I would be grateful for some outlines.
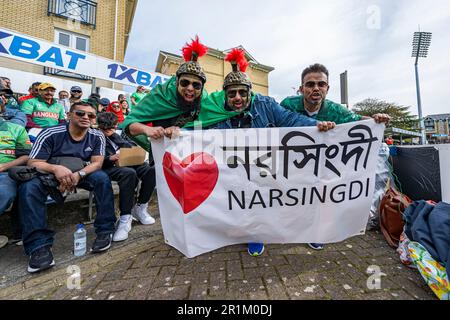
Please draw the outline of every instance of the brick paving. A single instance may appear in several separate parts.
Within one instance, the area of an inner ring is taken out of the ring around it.
[[[0,299],[60,299],[71,300],[166,299],[170,300],[187,299],[233,299],[242,300],[301,299],[400,300],[436,300],[435,296],[422,279],[417,270],[408,269],[400,263],[396,252],[388,246],[379,232],[370,230],[363,236],[357,236],[340,243],[326,245],[323,251],[315,251],[303,244],[280,245],[276,244],[267,245],[263,255],[256,258],[248,256],[245,244],[225,247],[189,260],[175,249],[164,243],[159,217],[156,224],[151,226],[134,226],[130,238],[124,243],[114,244],[109,252],[99,255],[88,255],[82,258],[71,257],[61,260],[55,252],[57,265],[52,269],[36,275],[29,275],[25,272],[27,260],[24,255],[15,262],[15,267],[23,271],[22,275],[10,278],[6,277],[0,289]],[[68,265],[77,265],[81,272],[80,289],[67,289],[68,276],[67,269]],[[367,268],[374,265],[379,266],[382,273],[380,289],[369,289],[367,285],[369,275]]]

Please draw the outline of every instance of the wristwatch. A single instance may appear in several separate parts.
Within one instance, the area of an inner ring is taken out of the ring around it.
[[[86,176],[86,172],[82,170],[78,171],[78,173],[81,179],[84,179]]]

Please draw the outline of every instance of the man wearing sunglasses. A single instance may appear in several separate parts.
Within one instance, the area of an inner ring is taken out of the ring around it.
[[[281,102],[281,106],[309,117],[314,118],[320,121],[332,121],[337,124],[341,124],[361,120],[370,119],[370,117],[361,116],[348,109],[342,105],[326,99],[327,94],[329,90],[329,73],[326,67],[321,64],[314,64],[302,71],[302,83],[299,90],[303,95],[287,97]],[[387,123],[390,119],[389,115],[385,114],[376,114],[371,117],[379,123]]]
[[[105,154],[105,137],[100,131],[90,128],[96,117],[96,111],[94,106],[87,102],[80,102],[72,105],[68,116],[69,123],[45,129],[39,135],[31,151],[28,165],[36,168],[41,171],[53,174],[59,183],[60,192],[70,191],[77,187],[94,191],[97,213],[94,225],[97,236],[92,246],[92,253],[103,252],[110,248],[115,221],[114,198],[110,179],[106,173],[101,170]],[[34,273],[54,266],[53,255],[51,249],[54,239],[54,232],[48,228],[46,220],[46,209],[45,202],[49,192],[38,177],[33,179],[20,185],[19,194],[24,196],[19,199],[19,212],[21,213],[24,249],[26,254],[30,256],[28,271]],[[76,157],[89,164],[75,173],[63,166],[48,163],[48,160],[56,157]]]
[[[280,104],[287,109],[321,121],[332,121],[338,124],[370,119],[370,117],[361,116],[348,109],[342,105],[326,99],[327,94],[329,90],[329,73],[327,69],[324,65],[316,63],[303,70],[301,78],[302,82],[299,90],[302,95],[289,97],[285,98]],[[378,123],[388,123],[391,117],[386,114],[375,114],[372,118]],[[312,249],[319,250],[323,249],[325,245],[318,243],[310,243],[309,245]]]
[[[26,127],[27,129],[34,128],[45,128],[58,125],[65,122],[65,111],[63,106],[57,102],[57,101],[54,97],[56,90],[55,86],[50,83],[41,83],[38,88],[39,92],[39,96],[35,98],[24,101],[20,109],[27,115],[27,122]]]
[[[174,131],[197,119],[201,109],[203,89],[206,81],[206,76],[197,60],[207,52],[207,48],[200,43],[198,37],[190,44],[185,46],[183,50],[185,62],[178,68],[176,75],[165,83],[157,86],[147,95],[143,99],[140,103],[138,108],[133,108],[125,120],[120,127],[143,148],[149,151],[148,137],[155,139],[159,139],[165,135],[170,137]]]
[[[334,128],[335,124],[327,121],[319,122],[315,119],[311,119],[300,114],[282,108],[273,98],[252,93],[252,84],[249,77],[245,72],[248,65],[244,52],[238,49],[233,49],[224,60],[231,62],[233,71],[225,77],[223,87],[225,94],[225,109],[231,112],[238,113],[233,117],[208,128],[221,129],[256,128],[279,127],[288,127],[317,126],[320,131],[326,131]],[[248,243],[248,253],[252,256],[258,256],[262,254],[264,250],[264,243]]]
[[[70,90],[70,99],[69,97],[70,105],[81,101],[83,93],[81,87],[77,86],[72,86]]]

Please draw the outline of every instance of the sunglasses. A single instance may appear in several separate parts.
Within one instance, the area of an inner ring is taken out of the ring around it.
[[[202,83],[200,82],[194,81],[192,82],[186,79],[181,79],[179,82],[180,86],[183,87],[187,87],[192,84],[193,88],[196,90],[200,90],[202,87]]]
[[[70,92],[75,93],[82,93],[82,91],[77,90],[73,90]]]
[[[112,107],[115,108],[120,108],[120,105],[118,104],[113,104]]]
[[[313,88],[317,85],[320,88],[326,88],[328,85],[328,83],[324,81],[319,81],[317,82],[313,81],[309,81],[305,83],[304,82],[304,86],[308,88]]]
[[[94,119],[96,118],[96,114],[92,112],[86,112],[81,110],[77,110],[73,112],[75,113],[74,114],[79,117],[81,118],[85,116],[87,113],[88,118],[90,119]]]
[[[248,90],[242,89],[239,90],[228,90],[227,93],[227,97],[230,98],[234,98],[239,92],[239,95],[243,98],[249,97],[248,96],[249,93]]]

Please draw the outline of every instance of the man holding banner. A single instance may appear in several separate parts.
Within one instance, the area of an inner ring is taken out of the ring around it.
[[[139,145],[146,150],[150,151],[150,144],[147,138],[159,139],[165,135],[170,137],[175,130],[182,127],[191,128],[195,125],[206,127],[220,122],[236,115],[238,113],[223,109],[223,95],[210,98],[203,88],[206,81],[206,75],[197,60],[207,53],[207,47],[200,43],[198,37],[182,49],[185,62],[178,69],[175,76],[163,84],[159,84],[144,97],[137,108],[133,108],[130,113],[120,127],[128,135]]]
[[[309,117],[315,119],[323,121],[331,121],[340,124],[369,119],[371,117],[362,116],[357,114],[343,106],[330,100],[326,100],[326,96],[329,90],[329,73],[327,69],[324,65],[316,63],[303,70],[301,78],[302,82],[299,89],[302,94],[301,96],[293,96],[285,98],[280,104],[287,109]],[[388,123],[390,119],[389,115],[385,114],[374,114],[373,119],[378,123]],[[325,245],[318,243],[309,243],[310,247],[315,250],[322,250]]]
[[[238,114],[231,118],[213,126],[214,129],[262,128],[273,127],[292,127],[313,126],[317,125],[320,131],[326,131],[335,127],[334,122],[319,122],[299,114],[283,109],[273,98],[251,93],[252,84],[248,76],[245,72],[248,66],[248,62],[243,51],[238,49],[233,49],[224,60],[232,64],[232,71],[225,78],[223,86],[225,97],[225,109],[231,112],[237,112]],[[248,253],[252,256],[258,256],[262,254],[265,246],[261,243],[248,243]]]

